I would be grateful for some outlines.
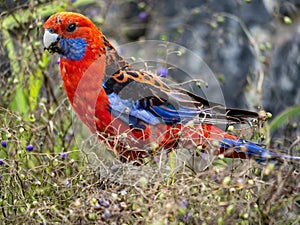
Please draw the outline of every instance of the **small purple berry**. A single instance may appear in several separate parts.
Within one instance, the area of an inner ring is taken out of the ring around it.
[[[102,198],[99,198],[98,201],[98,203],[102,206],[106,208],[110,205],[109,201],[106,200]]]
[[[184,216],[184,220],[187,222],[190,222],[192,219],[192,214],[190,212],[188,213]]]
[[[141,20],[145,20],[148,16],[148,14],[144,11],[139,13],[139,17]]]
[[[181,200],[180,202],[179,200],[179,205],[183,208],[187,208],[189,204],[186,200]]]
[[[49,160],[49,158],[45,156],[44,155],[43,160],[46,162],[50,161]]]
[[[60,154],[62,159],[65,159],[67,157],[68,153],[67,152],[63,152],[61,153]]]
[[[3,165],[4,164],[4,160],[0,158],[0,165]]]
[[[2,147],[6,148],[7,146],[7,141],[1,141],[1,143]]]
[[[26,148],[27,149],[25,150],[32,151],[34,147],[32,146],[34,145],[29,144]]]
[[[109,219],[110,218],[110,214],[109,210],[106,209],[104,212],[103,217],[103,219]]]
[[[154,157],[154,162],[157,163],[161,160],[160,159],[159,157]]]
[[[91,9],[89,13],[90,16],[93,17],[98,16],[100,13],[97,9],[93,8],[95,9]]]
[[[158,75],[164,78],[166,78],[168,73],[168,69],[166,67],[162,67],[158,69]]]

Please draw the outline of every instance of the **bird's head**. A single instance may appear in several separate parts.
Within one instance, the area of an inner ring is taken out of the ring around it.
[[[80,14],[71,12],[61,12],[53,15],[45,22],[44,27],[45,31],[43,41],[46,50],[47,50],[51,53],[58,53],[62,56],[70,60],[81,60],[85,55],[90,54],[97,53],[101,47],[101,44],[103,44],[102,35],[98,28],[86,17]]]

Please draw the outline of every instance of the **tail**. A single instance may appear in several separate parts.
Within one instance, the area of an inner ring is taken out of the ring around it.
[[[264,148],[263,146],[257,143],[246,140],[240,139],[237,137],[229,134],[218,127],[213,125],[207,124],[203,124],[190,127],[185,127],[183,130],[183,136],[186,140],[190,140],[190,143],[199,146],[203,146],[203,150],[215,143],[216,143],[219,148],[215,155],[222,154],[226,157],[231,158],[240,158],[244,159],[251,158],[259,162],[263,163],[268,161],[277,162],[291,161],[292,162],[300,162],[300,156],[293,156],[291,155],[278,153]]]
[[[263,163],[268,161],[275,162],[283,162],[285,161],[300,162],[300,157],[298,156],[293,156],[285,154],[276,153],[270,150],[268,150],[262,147],[257,143],[245,140],[241,140],[241,139],[234,140],[227,138],[223,138],[223,139],[220,143],[220,147],[225,156],[230,157],[234,157],[235,159],[235,155],[239,155],[241,159],[240,155],[255,159],[258,162]]]

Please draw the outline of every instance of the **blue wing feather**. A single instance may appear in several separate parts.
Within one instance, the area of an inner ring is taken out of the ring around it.
[[[179,122],[184,123],[189,121],[194,118],[202,112],[199,110],[193,110],[182,107],[178,108],[180,109],[175,109],[174,107],[166,105],[162,104],[164,105],[158,106],[154,106],[150,107],[151,110],[162,119],[165,123],[170,124],[178,123]]]
[[[148,124],[155,125],[162,122],[168,124],[173,124],[177,123],[182,122],[182,123],[187,122],[194,118],[201,113],[203,113],[203,111],[199,109],[192,109],[179,106],[178,110],[171,104],[167,102],[161,105],[157,106],[145,106],[145,104],[141,105],[139,101],[135,101],[131,99],[122,99],[117,93],[113,92],[107,95],[110,103],[110,110],[113,116],[120,118],[128,124],[134,123],[134,117]],[[103,84],[104,89],[106,84]]]
[[[139,107],[135,101],[122,99],[115,93],[108,94],[108,98],[110,103],[110,110],[113,116],[118,117],[128,124],[130,124],[129,120],[131,116],[135,117],[149,124],[154,125],[155,125],[161,122],[161,120],[150,112],[144,109],[140,108]]]
[[[162,122],[167,124],[184,123],[189,121],[198,115],[203,112],[197,109],[193,110],[182,107],[176,110],[175,107],[169,104],[164,104],[160,106],[156,106],[146,107],[141,106],[138,101],[134,101],[129,99],[122,99],[114,92],[110,94],[109,93],[108,98],[110,102],[110,110],[112,114],[116,117],[122,116],[122,120],[128,124],[132,124],[134,120],[132,117],[134,117],[148,124],[155,125]]]

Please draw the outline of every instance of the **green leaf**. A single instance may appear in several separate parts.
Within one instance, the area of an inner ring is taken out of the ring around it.
[[[26,113],[29,109],[28,105],[27,96],[25,91],[23,87],[23,78],[24,76],[20,69],[20,65],[19,65],[17,57],[17,53],[13,43],[13,41],[8,31],[8,30],[3,29],[2,32],[3,35],[5,40],[5,44],[4,45],[8,52],[8,57],[10,61],[13,74],[15,76],[16,84],[15,82],[16,87],[15,96],[10,104],[11,109],[17,111],[22,114]]]
[[[291,107],[282,112],[282,113],[274,118],[270,124],[270,132],[273,132],[280,127],[286,124],[289,119],[297,116],[300,115],[300,105],[296,105],[296,106]]]
[[[35,108],[38,102],[38,99],[41,88],[43,84],[43,80],[42,71],[43,70],[48,67],[47,66],[49,62],[49,58],[45,52],[44,53],[41,60],[41,61],[38,62],[39,66],[35,73],[36,74],[31,74],[29,78],[29,102],[31,111],[33,111]]]

